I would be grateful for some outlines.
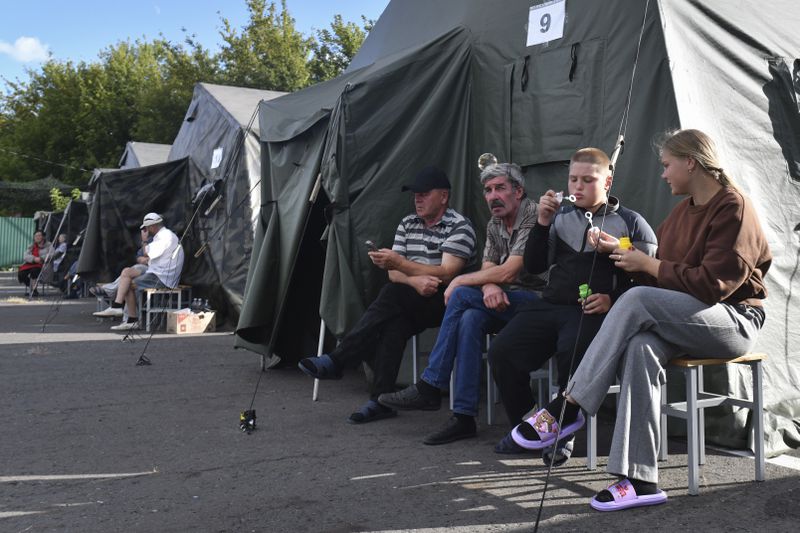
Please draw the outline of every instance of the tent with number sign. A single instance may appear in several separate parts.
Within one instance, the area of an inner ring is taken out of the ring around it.
[[[95,192],[85,245],[77,271],[98,280],[112,280],[121,268],[132,263],[139,238],[139,225],[145,213],[153,211],[163,214],[168,227],[180,236],[188,232],[183,244],[187,254],[182,282],[192,285],[197,295],[209,298],[212,304],[223,316],[229,312],[237,316],[242,301],[260,195],[261,163],[260,159],[259,124],[255,119],[259,102],[286,94],[280,92],[198,83],[180,129],[169,150],[167,162],[132,168],[98,171],[90,184]]]
[[[259,102],[282,96],[287,93],[204,83],[198,83],[181,127],[172,144],[168,159],[172,161],[187,157],[192,159],[200,173],[191,179],[194,219],[190,228],[199,248],[205,248],[197,261],[202,263],[191,278],[197,284],[205,287],[203,296],[209,297],[216,309],[228,310],[236,316],[241,308],[253,241],[254,227],[260,206],[261,160],[261,149],[259,140],[260,124],[257,118]]]
[[[680,127],[700,128],[716,139],[727,169],[755,203],[775,257],[768,278],[767,320],[757,348],[770,356],[765,366],[768,448],[772,452],[800,444],[800,332],[791,326],[800,317],[798,227],[800,220],[800,58],[800,13],[793,0],[757,3],[698,0],[603,1],[579,0],[485,2],[480,0],[392,0],[344,74],[332,80],[260,105],[261,138],[264,157],[262,205],[244,305],[237,329],[237,345],[291,362],[315,352],[319,315],[336,337],[349,331],[387,277],[371,265],[362,246],[366,238],[388,247],[399,219],[413,209],[409,195],[399,189],[423,165],[436,164],[446,171],[453,185],[452,205],[472,219],[481,234],[488,217],[475,163],[482,152],[523,166],[528,194],[535,199],[548,188],[563,189],[569,157],[576,148],[595,145],[611,153],[622,130],[626,145],[617,165],[613,193],[657,226],[676,202],[662,182],[660,163],[651,143],[663,131]],[[733,446],[747,445],[747,410],[709,410],[708,439]],[[748,392],[749,374],[732,369],[706,375],[707,386]]]

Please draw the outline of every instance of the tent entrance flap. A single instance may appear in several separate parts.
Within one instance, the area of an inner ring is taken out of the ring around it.
[[[236,346],[252,350],[265,356],[272,356],[278,336],[278,324],[284,324],[284,304],[296,299],[290,291],[290,284],[294,277],[295,266],[299,263],[303,273],[307,261],[305,255],[306,227],[315,227],[308,217],[317,217],[318,203],[328,201],[321,194],[313,205],[309,200],[319,174],[320,161],[326,137],[327,121],[321,121],[290,142],[264,143],[261,148],[269,153],[269,164],[262,167],[263,183],[261,190],[262,210],[253,247],[244,300],[236,331]],[[320,228],[315,239],[322,233]]]
[[[302,358],[316,353],[319,334],[319,311],[325,260],[325,241],[319,240],[326,227],[325,210],[330,203],[322,193],[311,207],[298,251],[298,258],[294,266],[288,287],[287,297],[279,314],[277,325],[273,330],[272,351],[281,358],[282,362],[293,364]],[[326,336],[330,344],[334,342],[333,336]]]

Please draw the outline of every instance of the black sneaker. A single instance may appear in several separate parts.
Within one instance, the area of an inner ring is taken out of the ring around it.
[[[426,396],[420,393],[417,385],[412,385],[400,391],[393,393],[385,393],[380,395],[377,400],[382,405],[389,408],[401,410],[439,410],[441,407],[441,395],[437,394],[435,398]]]
[[[475,437],[477,434],[476,425],[474,417],[462,417],[452,416],[441,429],[425,437],[423,443],[427,445],[437,445],[444,444],[467,438]]]

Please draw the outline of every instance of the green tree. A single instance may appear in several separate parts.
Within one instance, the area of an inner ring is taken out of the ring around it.
[[[183,46],[171,44],[165,40],[161,41],[167,52],[161,64],[161,81],[142,93],[136,105],[147,112],[140,114],[132,132],[131,140],[171,144],[177,134],[192,97],[194,85],[199,82],[217,83],[221,81],[220,69],[217,58],[195,41],[193,36],[187,36]]]
[[[224,78],[227,84],[268,90],[295,91],[308,85],[310,79],[307,61],[311,41],[296,30],[294,20],[290,15],[286,6],[286,0],[280,2],[280,12],[275,3],[264,0],[246,0],[249,16],[247,24],[239,31],[233,27],[228,19],[222,18],[223,29],[220,33],[224,43],[219,54],[220,66],[224,73]]]
[[[207,51],[187,37],[185,45],[176,45],[160,38],[150,42],[122,42],[102,50],[94,63],[49,60],[37,71],[29,71],[28,82],[7,83],[8,93],[0,96],[0,178],[21,181],[37,179],[49,174],[75,185],[85,184],[88,174],[86,170],[98,167],[116,167],[127,140],[171,143],[180,127],[183,116],[190,102],[194,84],[199,81],[217,81],[218,71],[216,59]]]
[[[31,181],[50,175],[72,185],[85,185],[91,168],[115,168],[128,140],[171,144],[179,129],[196,83],[202,81],[273,90],[293,91],[336,76],[344,70],[360,47],[372,24],[363,17],[361,27],[336,15],[329,29],[317,30],[315,36],[307,37],[298,32],[285,1],[245,0],[250,18],[241,29],[234,28],[228,19],[221,17],[222,48],[218,54],[212,54],[188,35],[183,43],[175,44],[162,37],[152,40],[122,41],[101,50],[96,61],[80,62],[49,60],[37,70],[29,70],[27,81],[5,81],[7,91],[0,91],[0,180]]]
[[[317,83],[336,77],[344,71],[360,48],[367,35],[375,23],[362,16],[362,27],[353,22],[344,22],[341,15],[337,14],[329,29],[316,30],[316,39],[312,39],[311,46],[312,55],[309,64],[309,68],[312,82]]]
[[[64,211],[71,200],[75,199],[76,200],[81,197],[81,191],[77,188],[72,189],[69,196],[62,193],[58,188],[55,187],[50,189],[50,193],[49,194],[53,211],[58,212]]]

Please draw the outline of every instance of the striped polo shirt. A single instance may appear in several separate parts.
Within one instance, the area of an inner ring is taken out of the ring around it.
[[[426,226],[424,220],[414,213],[402,219],[396,231],[392,250],[403,256],[408,260],[427,265],[440,265],[442,261],[442,254],[447,253],[465,260],[468,266],[475,259],[476,237],[472,224],[468,219],[451,208],[447,208],[439,222],[430,227]]]

